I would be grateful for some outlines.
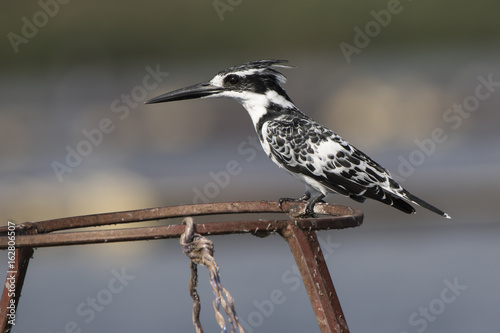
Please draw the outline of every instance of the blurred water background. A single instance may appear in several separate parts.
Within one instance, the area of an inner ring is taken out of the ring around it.
[[[410,191],[449,213],[454,219],[449,221],[422,209],[410,217],[377,202],[358,203],[332,195],[327,202],[356,206],[366,213],[361,228],[319,233],[331,272],[351,332],[497,332],[500,309],[500,251],[498,214],[500,175],[500,38],[499,3],[492,1],[392,1],[274,2],[256,1],[170,2],[70,1],[43,0],[5,3],[0,23],[4,36],[0,53],[0,225],[78,215],[207,201],[266,200],[303,195],[304,186],[275,166],[255,144],[256,135],[245,109],[231,100],[198,100],[146,106],[143,101],[171,90],[210,79],[219,70],[248,61],[273,58],[288,59],[296,68],[282,70],[289,80],[285,88],[299,108],[386,166]],[[189,265],[176,240],[37,249],[29,268],[13,332],[191,332],[191,300],[188,294]],[[260,239],[248,236],[213,237],[224,286],[235,296],[237,310],[249,332],[319,332],[304,288],[299,284],[288,246],[277,236]],[[200,269],[201,317],[207,331],[216,331],[206,270]],[[110,280],[122,276],[120,292],[108,293]],[[5,278],[7,257],[0,255],[0,280]],[[237,170],[225,179],[229,161]],[[275,290],[281,296],[278,303],[270,301]]]

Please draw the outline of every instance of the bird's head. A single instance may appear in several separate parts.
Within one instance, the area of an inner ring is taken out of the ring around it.
[[[146,102],[146,104],[158,103],[198,98],[219,97],[226,97],[233,98],[239,101],[244,105],[258,101],[272,100],[280,104],[293,104],[280,84],[286,82],[285,76],[272,67],[280,67],[288,68],[292,67],[284,64],[287,60],[261,60],[247,63],[229,68],[221,71],[214,76],[210,81],[197,84],[167,93],[154,98]]]

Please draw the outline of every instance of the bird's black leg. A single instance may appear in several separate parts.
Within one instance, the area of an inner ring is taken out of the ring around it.
[[[306,201],[310,199],[311,195],[311,193],[307,190],[303,196],[299,198],[280,198],[278,202],[279,204],[280,209],[282,209],[282,205],[284,202],[291,201]]]
[[[322,200],[325,196],[325,195],[321,193],[314,197],[308,202],[305,213],[306,216],[313,216],[314,214],[314,207],[318,202],[322,201]]]

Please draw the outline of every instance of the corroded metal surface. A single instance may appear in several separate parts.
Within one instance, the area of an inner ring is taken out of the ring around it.
[[[130,211],[71,217],[37,222],[27,222],[17,226],[35,230],[35,235],[20,235],[16,237],[16,247],[43,247],[142,240],[148,240],[166,238],[178,238],[184,232],[184,226],[178,225],[107,230],[72,232],[62,232],[49,234],[49,232],[67,229],[146,221],[191,216],[251,213],[283,213],[276,202],[258,201],[256,202],[241,202],[192,205],[153,208]],[[319,214],[325,214],[315,218],[301,218],[246,221],[237,221],[197,224],[197,231],[203,235],[218,235],[236,233],[257,233],[276,232],[280,230],[292,221],[303,229],[318,230],[339,229],[359,226],[362,222],[363,215],[361,211],[345,206],[317,204],[314,210]],[[286,212],[292,215],[300,213],[305,207],[305,203],[287,203],[282,205]],[[0,236],[0,249],[6,249],[8,240],[6,236]]]
[[[282,231],[282,235],[288,243],[293,254],[299,270],[319,326],[322,333],[348,333],[349,331],[344,315],[325,261],[315,232],[302,229],[296,226],[290,225]]]

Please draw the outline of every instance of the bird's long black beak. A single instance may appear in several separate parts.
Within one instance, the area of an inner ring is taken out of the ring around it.
[[[223,91],[223,88],[214,86],[207,82],[203,83],[197,84],[191,86],[175,90],[171,92],[163,94],[145,102],[145,104],[150,104],[191,99],[206,97]]]

